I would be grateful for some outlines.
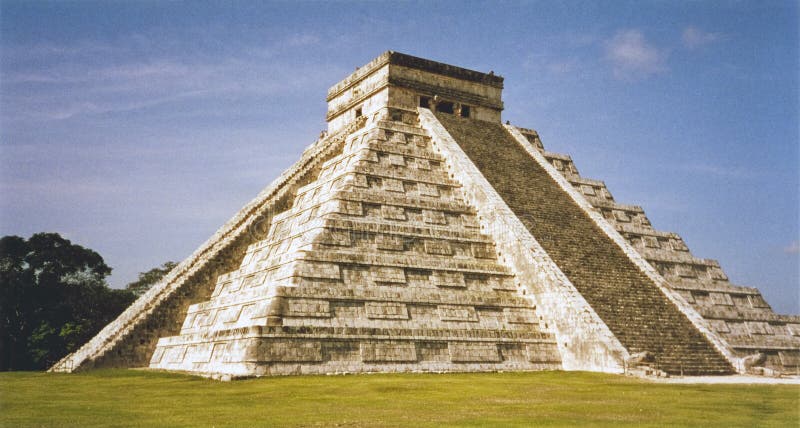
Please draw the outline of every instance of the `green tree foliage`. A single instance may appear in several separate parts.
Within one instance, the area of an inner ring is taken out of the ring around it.
[[[135,298],[131,291],[110,289],[105,279],[112,271],[99,254],[89,249],[74,244],[55,233],[37,233],[26,240],[17,236],[0,237],[0,370],[26,370],[46,368],[93,337],[99,330],[123,311]]]
[[[169,261],[163,264],[159,267],[154,268],[146,272],[139,273],[137,280],[128,284],[126,288],[138,297],[143,294],[159,281],[177,265],[177,263]]]

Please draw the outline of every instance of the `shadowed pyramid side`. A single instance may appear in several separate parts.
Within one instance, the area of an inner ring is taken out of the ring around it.
[[[712,374],[732,373],[732,366],[693,324],[629,258],[573,201],[501,124],[467,120],[440,113],[437,118],[462,148],[517,216],[524,217],[526,226],[561,270],[569,279],[630,353],[648,352],[653,353],[660,368],[671,373]]]
[[[796,373],[800,365],[800,316],[774,313],[757,288],[733,285],[717,260],[696,258],[678,233],[655,230],[642,207],[617,202],[603,181],[581,176],[570,156],[546,151],[537,133],[531,129],[518,128],[527,139],[614,228],[662,276],[667,280],[668,285],[685,299],[710,325],[714,331],[728,342],[737,356],[741,358],[758,353],[763,354],[763,360],[756,364],[768,369],[786,373]]]

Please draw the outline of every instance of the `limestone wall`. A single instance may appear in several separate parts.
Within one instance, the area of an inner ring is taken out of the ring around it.
[[[265,239],[250,245],[238,268],[220,277],[209,300],[190,306],[179,335],[160,338],[150,367],[191,372],[211,376],[255,376],[285,374],[387,371],[466,371],[560,369],[561,357],[549,327],[538,317],[536,304],[521,295],[513,276],[499,261],[492,238],[479,232],[474,210],[464,199],[460,185],[447,174],[442,157],[433,152],[430,138],[407,111],[387,110],[368,120],[364,129],[347,136],[343,152],[324,163],[316,180],[298,189],[291,209],[273,218],[273,226]]]

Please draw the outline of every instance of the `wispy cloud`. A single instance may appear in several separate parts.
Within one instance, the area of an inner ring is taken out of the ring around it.
[[[38,62],[44,59],[54,60],[55,59],[74,59],[77,57],[87,57],[100,54],[105,55],[110,55],[121,50],[120,47],[105,43],[96,41],[82,41],[69,44],[43,43],[45,42],[26,45],[17,45],[9,44],[3,46],[3,56],[12,59],[16,62],[22,62],[33,61]]]
[[[83,178],[79,180],[71,179],[66,181],[63,177],[42,179],[35,182],[30,180],[12,179],[5,177],[2,184],[0,182],[0,194],[13,195],[26,195],[31,198],[40,197],[44,197],[51,198],[55,197],[68,198],[75,198],[79,196],[85,198],[94,198],[104,195],[117,195],[124,190],[124,187],[104,181],[100,179],[90,180]]]
[[[723,33],[707,32],[693,26],[689,26],[682,31],[682,44],[688,49],[693,50],[716,42],[722,40]]]
[[[789,254],[800,254],[800,242],[796,241],[791,242],[788,246],[787,246],[783,248],[784,253]]]
[[[209,91],[198,90],[178,93],[162,97],[143,100],[107,100],[99,102],[77,102],[59,106],[55,106],[51,109],[40,112],[39,117],[49,118],[55,120],[61,120],[70,118],[78,115],[97,114],[128,112],[161,105],[180,100],[204,95],[208,95]]]
[[[140,36],[118,46],[106,46],[98,43],[69,45],[37,45],[28,50],[16,46],[10,57],[31,59],[27,62],[10,61],[17,66],[3,67],[0,81],[6,105],[14,105],[14,109],[6,109],[4,120],[62,120],[81,115],[91,115],[138,110],[187,99],[223,94],[228,98],[274,95],[303,89],[316,82],[322,82],[330,71],[316,63],[295,64],[281,56],[287,46],[292,48],[313,46],[320,42],[319,37],[309,33],[299,33],[265,46],[270,52],[270,58],[254,54],[252,47],[245,46],[221,57],[192,53],[161,53],[140,48],[149,44],[157,46],[159,42]],[[146,53],[123,58],[107,58],[109,52],[133,50],[132,45]],[[58,52],[59,58],[48,56]]]
[[[643,33],[638,29],[621,30],[613,37],[605,42],[606,57],[612,64],[614,76],[619,79],[626,80],[635,80],[645,78],[667,70],[666,64],[667,52],[658,48],[647,41]]]

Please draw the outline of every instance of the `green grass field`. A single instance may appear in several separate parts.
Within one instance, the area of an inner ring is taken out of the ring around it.
[[[122,426],[415,426],[432,426],[632,425],[641,426],[689,425],[702,426],[798,426],[800,422],[800,387],[793,385],[678,385],[654,384],[626,377],[589,373],[563,372],[466,374],[428,374],[283,377],[221,382],[181,375],[131,370],[106,370],[78,374],[0,373],[0,423],[4,427],[52,426],[101,427]]]

